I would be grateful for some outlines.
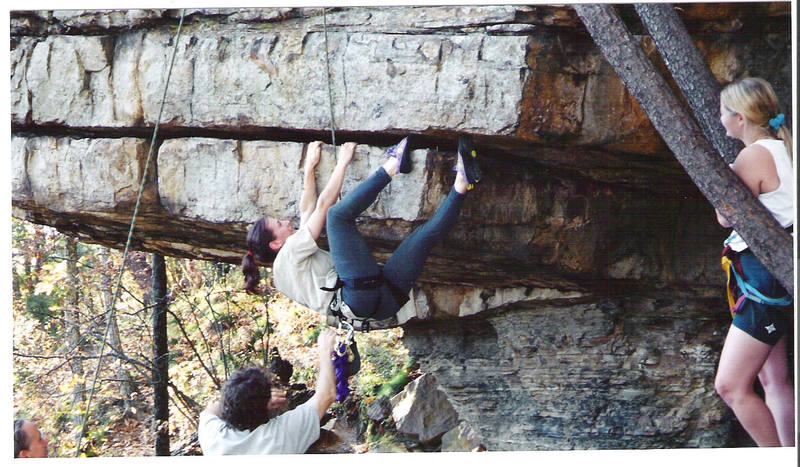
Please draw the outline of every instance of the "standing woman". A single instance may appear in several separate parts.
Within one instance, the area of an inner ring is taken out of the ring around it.
[[[743,279],[768,300],[752,299],[758,293],[748,292],[744,297],[734,296],[734,318],[723,347],[715,382],[716,390],[731,408],[744,428],[759,446],[795,446],[794,419],[795,415],[794,392],[788,366],[787,341],[792,328],[792,313],[790,308],[758,303],[781,298],[787,301],[791,298],[780,284],[764,267],[748,248],[743,239],[734,230],[725,242],[726,255],[736,266]],[[784,228],[791,232],[794,221],[794,182],[792,166],[792,138],[772,87],[761,78],[746,78],[726,86],[721,93],[721,121],[728,136],[741,140],[745,146],[730,167]],[[754,391],[753,387],[756,376],[760,381],[766,397],[763,401]],[[724,227],[732,227],[717,211],[718,222]]]
[[[409,137],[387,151],[387,159],[379,169],[337,203],[346,170],[352,160],[356,147],[355,143],[345,143],[341,148],[334,171],[322,192],[317,197],[314,170],[320,159],[322,142],[316,141],[308,146],[304,171],[304,183],[300,203],[301,222],[297,231],[287,222],[265,216],[254,223],[247,236],[249,251],[242,261],[245,277],[245,290],[256,294],[260,278],[257,262],[273,265],[273,285],[291,299],[325,316],[336,312],[330,310],[343,302],[354,316],[346,316],[359,330],[367,319],[379,321],[394,317],[409,298],[409,292],[422,271],[423,265],[434,245],[448,234],[457,220],[468,191],[482,178],[470,140],[462,137],[459,142],[454,185],[444,202],[433,216],[403,241],[384,266],[380,268],[356,226],[356,218],[374,202],[381,191],[397,174],[411,172]],[[330,252],[320,249],[316,242],[326,225]]]

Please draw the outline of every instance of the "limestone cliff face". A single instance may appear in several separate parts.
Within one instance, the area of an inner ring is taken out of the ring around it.
[[[477,6],[473,7],[336,8],[326,12],[331,92],[338,141],[357,141],[359,148],[344,185],[345,194],[382,164],[382,151],[408,133],[419,134],[423,148],[413,152],[414,171],[396,178],[361,219],[361,229],[381,260],[433,212],[449,191],[457,134],[472,134],[484,165],[485,181],[471,194],[458,225],[429,261],[415,294],[417,321],[407,325],[405,343],[448,393],[461,418],[479,430],[488,449],[535,449],[718,446],[730,444],[731,415],[713,391],[713,373],[727,322],[717,255],[725,232],[715,225],[713,211],[679,167],[634,100],[594,46],[572,9],[564,6]],[[137,225],[134,248],[178,256],[236,263],[242,256],[247,225],[263,214],[296,219],[305,143],[331,137],[324,20],[318,8],[236,9],[188,10],[167,95],[161,130]],[[12,12],[11,23],[12,202],[13,214],[112,247],[124,245],[160,104],[179,14],[171,10]],[[750,73],[772,81],[787,109],[791,101],[789,4],[685,4],[679,12],[721,83]],[[317,175],[320,189],[334,165],[333,146],[326,146]],[[631,8],[621,9],[635,33],[642,33]],[[646,51],[661,66],[649,37],[639,36]]]

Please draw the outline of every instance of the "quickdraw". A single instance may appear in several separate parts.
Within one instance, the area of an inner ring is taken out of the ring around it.
[[[354,337],[354,327],[349,323],[340,321],[336,332],[337,336],[337,342],[334,348],[333,357],[334,371],[337,383],[336,388],[338,402],[344,401],[350,394],[348,379],[360,370],[360,357]],[[347,329],[342,329],[344,325]]]
[[[337,401],[341,402],[349,396],[348,378],[356,374],[360,368],[360,358],[355,341],[353,338],[355,329],[362,332],[369,332],[371,328],[372,317],[378,309],[378,303],[370,315],[362,318],[356,315],[342,298],[342,287],[347,286],[357,290],[374,289],[379,287],[386,282],[399,305],[404,305],[410,298],[390,282],[385,280],[382,273],[375,276],[364,277],[351,280],[344,280],[338,277],[336,284],[332,287],[321,287],[322,290],[333,292],[333,296],[329,305],[330,314],[336,317],[338,324],[337,335],[346,337],[338,340],[333,353],[334,367],[337,383]],[[351,353],[348,357],[348,347]]]

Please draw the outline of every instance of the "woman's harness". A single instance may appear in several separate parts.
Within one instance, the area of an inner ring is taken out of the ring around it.
[[[376,321],[372,317],[380,307],[380,296],[372,312],[364,317],[357,316],[342,298],[342,288],[346,287],[356,290],[360,290],[377,289],[385,282],[397,303],[401,307],[409,300],[409,296],[401,290],[393,283],[384,277],[382,271],[378,275],[352,279],[343,279],[337,276],[337,281],[333,287],[321,287],[322,290],[335,292],[329,306],[332,315],[336,317],[340,322],[344,322],[351,326],[356,330],[364,332],[369,332],[371,328],[371,323]]]
[[[757,303],[770,306],[785,307],[792,305],[793,301],[791,295],[787,294],[781,298],[768,297],[762,293],[755,287],[748,282],[741,265],[740,257],[740,253],[733,250],[727,245],[722,252],[722,268],[725,270],[727,278],[727,296],[732,317],[740,310],[745,300],[748,299]]]
[[[335,292],[329,306],[331,314],[337,318],[338,324],[337,334],[340,338],[335,346],[333,358],[334,366],[334,372],[337,382],[336,390],[338,403],[344,401],[350,394],[348,379],[360,370],[360,357],[354,337],[354,330],[369,332],[371,328],[372,317],[379,308],[380,304],[380,295],[373,311],[367,317],[360,317],[354,314],[342,297],[342,288],[346,286],[356,290],[378,289],[385,281],[397,303],[402,307],[409,299],[408,294],[404,294],[399,288],[390,281],[385,279],[381,271],[379,275],[350,280],[337,278],[336,284],[330,288],[321,286],[322,290]]]

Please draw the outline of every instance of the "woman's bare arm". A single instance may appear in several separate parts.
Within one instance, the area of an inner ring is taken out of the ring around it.
[[[314,210],[308,218],[307,225],[314,240],[318,239],[325,225],[328,211],[337,201],[341,191],[346,170],[352,160],[356,147],[356,143],[346,143],[341,146],[337,163],[329,180],[317,199],[316,205]]]
[[[314,210],[318,199],[316,185],[316,179],[315,170],[320,161],[322,141],[314,141],[308,145],[304,167],[304,177],[303,188],[299,208],[301,216],[300,224],[301,226],[305,224]]]
[[[750,145],[741,151],[734,162],[730,167],[742,181],[748,189],[752,192],[755,197],[761,194],[761,186],[767,167],[765,167],[765,160],[764,156],[771,157],[768,152],[759,146]],[[720,214],[719,211],[715,210],[718,222],[722,227],[727,228],[733,227],[729,221]]]

